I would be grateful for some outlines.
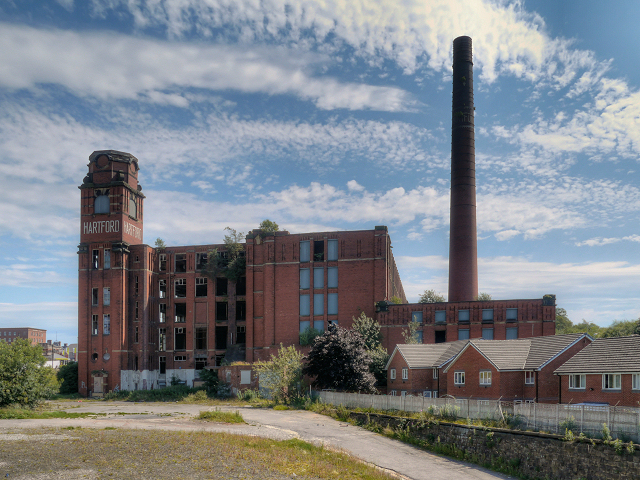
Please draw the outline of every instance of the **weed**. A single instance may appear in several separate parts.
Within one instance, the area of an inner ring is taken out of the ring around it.
[[[221,410],[217,408],[213,410],[203,411],[202,410],[196,418],[196,419],[216,422],[229,423],[245,423],[243,418],[238,411],[232,412],[221,411]]]
[[[289,410],[289,407],[286,405],[278,404],[274,406],[273,409],[274,410],[282,411],[283,410]]]
[[[612,437],[609,429],[606,423],[603,423],[602,434],[602,439],[605,444],[607,444],[612,441]]]
[[[573,432],[578,430],[578,425],[573,415],[570,415],[563,421],[559,423],[559,428],[562,430],[568,430]]]
[[[576,438],[572,430],[565,428],[565,434],[563,438],[563,440],[570,442],[574,442]]]
[[[626,450],[628,454],[633,455],[635,452],[635,446],[633,442],[634,441],[629,441],[627,445],[626,443]]]

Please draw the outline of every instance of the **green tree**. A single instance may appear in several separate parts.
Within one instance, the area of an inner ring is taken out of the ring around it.
[[[5,341],[0,341],[0,407],[15,404],[23,406],[33,407],[43,400],[58,392],[59,386],[54,369],[44,366],[45,360],[40,346],[32,345],[27,339],[17,339],[10,344]]]
[[[164,241],[159,237],[155,239],[155,248],[160,251],[164,250],[166,249],[166,245]]]
[[[438,293],[433,289],[426,289],[423,294],[421,294],[419,299],[419,303],[437,303],[446,301],[444,295]]]
[[[316,337],[320,336],[324,333],[323,330],[319,330],[312,327],[307,327],[304,331],[299,334],[300,345],[305,346],[310,345]]]
[[[615,321],[608,327],[602,329],[600,336],[603,338],[616,337],[627,336],[631,335],[636,334],[640,325],[639,321],[635,320],[626,320],[624,321]]]
[[[225,251],[219,251],[216,249],[210,250],[207,255],[207,262],[201,271],[201,274],[214,280],[218,275],[222,275],[232,281],[236,281],[246,273],[246,260],[243,254],[244,248],[241,242],[244,237],[243,233],[226,226],[225,231],[230,232],[224,236]]]
[[[387,377],[386,364],[389,358],[387,351],[382,345],[382,335],[379,323],[362,312],[358,318],[352,317],[352,328],[361,334],[365,342],[365,347],[371,360],[370,369],[371,373],[375,376],[377,385],[381,386],[386,384]]]
[[[78,362],[71,362],[66,365],[61,366],[56,374],[57,378],[60,383],[60,394],[71,394],[78,393]]]
[[[403,302],[403,301],[400,297],[396,296],[392,296],[390,299],[390,302],[393,304],[402,304]]]
[[[309,353],[307,363],[303,369],[303,374],[314,378],[313,384],[318,388],[371,393],[375,392],[376,379],[369,369],[371,359],[365,347],[365,341],[360,332],[331,325],[328,331],[316,339]]]
[[[303,355],[293,346],[285,347],[281,345],[277,355],[271,355],[270,361],[258,362],[254,364],[254,368],[259,375],[259,381],[260,387],[269,391],[273,400],[278,403],[280,402],[289,403],[301,394],[302,368]]]
[[[419,331],[420,323],[413,320],[411,320],[408,325],[408,330],[403,328],[402,333],[405,340],[405,344],[416,344],[420,343],[420,338]]]
[[[279,231],[279,227],[278,224],[268,219],[266,219],[261,222],[259,227],[265,235],[266,234],[274,234],[274,233]]]
[[[479,293],[475,300],[480,301],[490,301],[492,300],[492,296],[489,294],[485,292],[479,292]]]
[[[556,308],[556,335],[564,334],[573,333],[573,323],[569,318],[565,309],[563,308]]]

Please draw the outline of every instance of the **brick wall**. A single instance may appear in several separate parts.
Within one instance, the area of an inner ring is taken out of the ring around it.
[[[602,374],[586,374],[586,388],[578,390],[569,389],[569,375],[556,376],[556,381],[561,378],[561,392],[560,403],[579,403],[586,402],[607,403],[610,405],[629,406],[636,407],[640,404],[640,390],[632,390],[632,374],[621,374],[621,390],[606,390],[602,388]]]

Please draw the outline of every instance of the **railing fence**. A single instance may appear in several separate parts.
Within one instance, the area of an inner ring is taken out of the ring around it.
[[[545,431],[565,435],[565,429],[571,430],[576,436],[582,433],[589,436],[598,436],[602,434],[603,424],[607,425],[613,438],[620,438],[625,441],[631,440],[640,442],[640,408],[610,406],[552,404],[505,402],[494,400],[459,399],[449,396],[442,398],[431,398],[419,396],[410,396],[374,395],[325,391],[317,392],[322,402],[352,408],[370,408],[378,410],[394,410],[410,412],[432,411],[436,413],[455,413],[459,418],[501,420],[506,415],[517,416],[522,423],[520,428]]]

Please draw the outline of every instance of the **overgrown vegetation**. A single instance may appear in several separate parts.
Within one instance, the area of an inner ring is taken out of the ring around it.
[[[277,355],[272,355],[269,361],[258,362],[254,364],[254,369],[260,377],[260,386],[269,392],[271,399],[278,403],[288,403],[301,396],[302,392],[302,364],[303,356],[294,346],[284,347],[281,345]]]
[[[246,260],[244,254],[244,248],[241,242],[244,238],[244,234],[226,226],[225,231],[229,232],[224,237],[224,241],[225,247],[224,251],[212,250],[207,253],[207,262],[200,272],[203,275],[215,280],[217,276],[223,276],[234,282],[244,275],[246,271]]]
[[[421,343],[420,338],[420,323],[414,320],[411,320],[408,325],[409,329],[403,329],[401,333],[405,341],[405,344],[416,344]]]
[[[215,422],[230,423],[245,423],[243,418],[238,411],[232,412],[222,411],[218,408],[213,410],[201,411],[195,419]]]
[[[33,345],[26,339],[17,338],[10,344],[5,341],[0,341],[0,407],[15,405],[26,407],[34,407],[43,400],[51,397],[59,391],[59,385],[55,372],[52,368],[44,366],[45,360],[42,354],[42,348],[37,345]]]
[[[2,474],[12,478],[65,478],[85,476],[93,478],[124,478],[131,480],[188,478],[193,479],[225,478],[242,478],[246,480],[262,480],[266,478],[311,478],[319,480],[388,480],[392,477],[356,460],[351,456],[298,440],[279,441],[255,437],[198,431],[181,432],[173,431],[152,431],[121,429],[105,430],[84,429],[56,430],[38,431],[58,439],[54,441],[20,441],[20,449],[11,441],[0,442],[0,457],[3,461]],[[15,434],[34,439],[42,436],[26,430]]]
[[[419,299],[419,303],[437,303],[446,301],[444,295],[438,293],[433,289],[427,289],[420,295]]]
[[[382,345],[382,335],[379,323],[371,317],[367,317],[363,311],[358,318],[352,317],[352,328],[361,334],[364,339],[365,344],[365,348],[371,360],[369,367],[370,372],[376,377],[376,385],[381,386],[386,386],[387,380],[387,375],[386,364],[390,356]]]
[[[43,408],[37,408],[3,407],[5,408],[0,408],[0,419],[46,419],[63,418],[67,419],[72,418],[83,418],[101,415],[105,415],[87,412],[68,412],[60,410],[50,410]]]
[[[311,345],[316,337],[321,336],[324,332],[321,330],[315,329],[311,327],[307,327],[306,329],[299,334],[300,345],[303,346]]]
[[[369,367],[372,361],[366,349],[365,339],[359,332],[342,328],[336,325],[331,325],[328,332],[316,338],[307,358],[307,362],[303,369],[304,374],[314,378],[313,385],[319,389],[335,389],[345,391],[372,393],[376,391],[375,386],[376,380]]]
[[[59,394],[71,394],[78,393],[78,362],[72,362],[65,365],[61,366],[56,374],[57,378],[60,384]]]

